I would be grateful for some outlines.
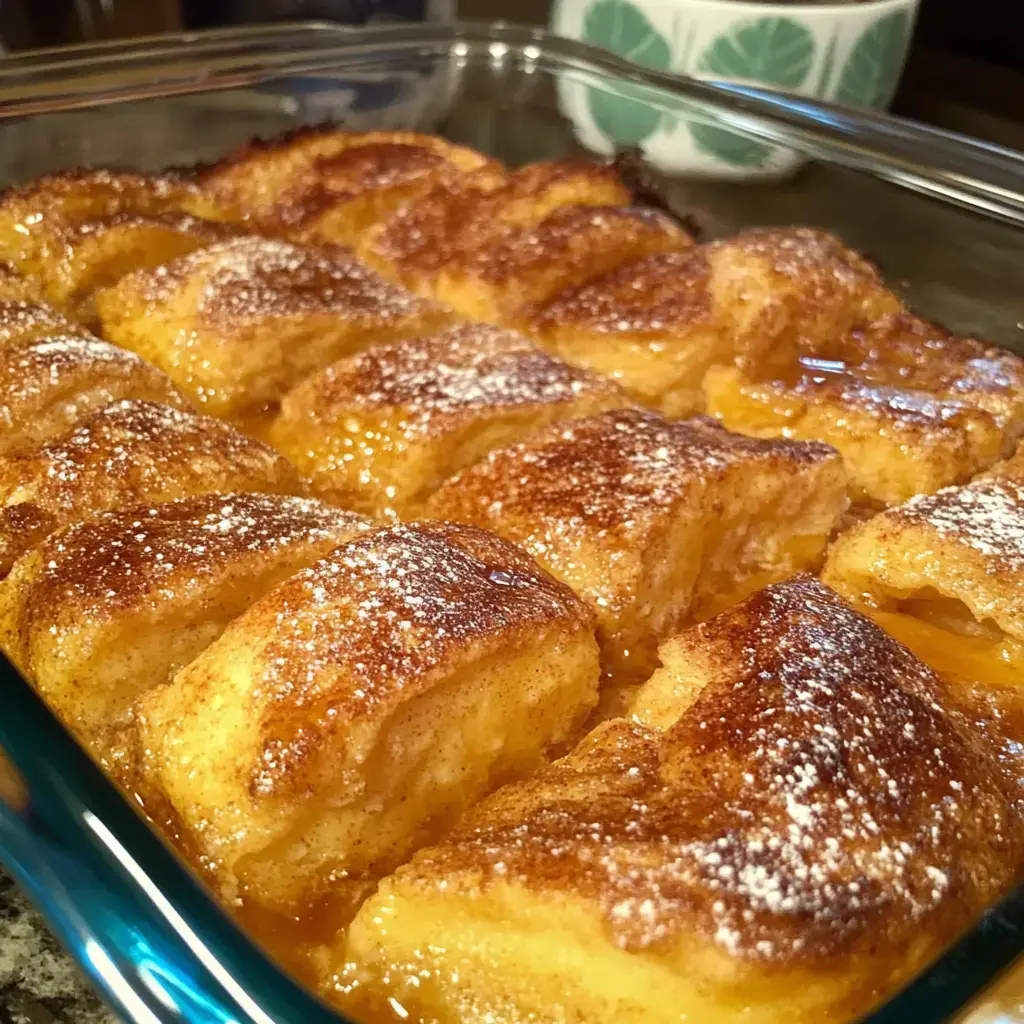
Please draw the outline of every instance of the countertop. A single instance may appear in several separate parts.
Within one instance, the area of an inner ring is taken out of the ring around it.
[[[8,877],[0,871],[0,1024],[114,1024],[115,1020],[92,991],[77,968],[46,929],[39,916]]]

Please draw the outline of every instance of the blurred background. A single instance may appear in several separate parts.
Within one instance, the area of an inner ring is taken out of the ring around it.
[[[917,33],[895,107],[898,113],[1024,150],[1024,4],[1014,0],[923,0]],[[309,19],[327,19],[355,25],[382,20],[419,20],[455,17],[546,24],[550,0],[0,0],[0,42],[12,50],[181,29],[201,28],[245,22]]]

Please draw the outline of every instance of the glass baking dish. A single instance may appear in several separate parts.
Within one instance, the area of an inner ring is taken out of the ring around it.
[[[353,32],[336,26],[304,25],[228,30],[29,54],[0,63],[0,187],[65,167],[105,165],[149,169],[207,161],[252,137],[329,119],[357,128],[415,128],[467,143],[512,164],[566,154],[582,147],[563,99],[569,86],[646,104],[666,118],[699,118],[762,144],[784,144],[815,159],[792,180],[742,184],[649,174],[676,211],[697,211],[711,236],[751,224],[810,223],[837,232],[854,247],[872,254],[918,310],[962,332],[974,332],[1024,352],[1024,157],[1007,150],[873,114],[856,114],[741,86],[708,85],[639,69],[603,52],[533,30],[500,25],[391,26]],[[21,776],[12,786],[0,771],[0,857],[114,1009],[135,1022],[337,1022],[340,1018],[292,982],[249,941],[100,773],[5,658],[0,665],[0,745]],[[1011,1020],[1024,991],[1024,979],[1006,970],[1024,949],[1023,889],[992,910],[937,963],[871,1017],[871,1023]]]

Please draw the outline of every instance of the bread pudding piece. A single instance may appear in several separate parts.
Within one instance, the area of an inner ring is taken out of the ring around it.
[[[565,360],[615,377],[643,401],[671,415],[683,415],[703,408],[701,385],[707,369],[780,348],[789,350],[809,339],[831,338],[861,323],[901,309],[899,300],[887,290],[873,267],[829,235],[806,227],[750,230],[733,237],[680,251],[654,255],[620,266],[523,314],[519,326],[552,352]]]
[[[809,576],[764,589],[741,606],[662,645],[664,667],[640,694],[638,718],[605,723],[590,734],[571,755],[475,807],[454,833],[385,880],[355,918],[339,965],[333,998],[357,1018],[443,1024],[480,1020],[640,1024],[756,1020],[765,1024],[829,1024],[857,1019],[910,978],[1011,886],[1024,853],[1021,825],[1000,788],[997,766],[957,715],[943,710],[933,674],[900,645]]]
[[[915,316],[895,314],[836,338],[823,338],[800,351],[769,353],[761,367],[717,367],[708,372],[704,385],[708,411],[730,428],[752,436],[816,439],[830,443],[842,452],[850,473],[853,498],[857,502],[891,505],[966,479],[1007,453],[1024,429],[1024,359],[974,339],[959,338]]]
[[[501,166],[482,154],[436,136],[407,132],[352,132],[320,127],[303,129],[265,141],[254,141],[198,175],[199,188],[219,206],[229,206],[263,230],[299,238],[354,245],[373,224],[413,201],[439,183],[456,183],[469,174],[483,172],[500,177]]]
[[[440,271],[433,290],[434,296],[472,319],[497,323],[511,322],[524,306],[542,303],[564,289],[578,285],[625,262],[650,254],[680,250],[693,244],[692,239],[674,219],[658,211],[635,207],[573,205],[556,209],[537,224],[509,227],[479,248],[453,254]]]
[[[112,739],[125,724],[136,696],[162,684],[212,642],[230,622],[267,591],[370,525],[367,519],[309,499],[265,494],[203,494],[157,505],[137,505],[103,513],[52,534],[18,561],[0,587],[0,647],[72,730],[101,761],[110,761]]]
[[[373,348],[332,366],[296,387],[285,399],[269,436],[274,446],[287,455],[318,493],[341,505],[378,515],[407,517],[416,513],[426,498],[449,477],[492,450],[514,442],[556,421],[632,404],[627,394],[610,379],[573,368],[549,356],[517,334],[482,325],[466,325],[435,335]]]
[[[154,266],[233,230],[206,218],[219,219],[219,210],[182,176],[102,171],[68,171],[42,177],[25,187],[9,190],[0,197],[0,258],[7,260],[21,273],[40,281],[48,301],[73,316],[92,319],[91,292],[139,266]]]
[[[159,268],[133,273],[96,297],[105,336],[156,364],[209,413],[244,421],[273,409],[284,393],[313,371],[371,344],[432,330],[453,321],[448,310],[398,290],[336,246],[295,245],[282,241],[249,236],[198,250]]]
[[[167,376],[132,353],[94,338],[56,336],[11,345],[0,359],[0,455],[20,448],[34,448],[64,434],[99,408],[121,399],[143,399],[183,408],[187,406]]]
[[[0,358],[4,358],[9,350],[20,344],[50,337],[79,337],[93,339],[92,335],[85,326],[69,319],[48,304],[15,299],[7,300],[0,298]]]
[[[1005,765],[1024,798],[1024,494],[1024,453],[968,485],[946,488],[885,511],[841,536],[829,553],[823,578],[845,596],[861,605],[879,623],[937,671],[954,699],[960,702],[1000,748]]]
[[[633,195],[613,166],[579,158],[530,164],[502,176],[486,171],[459,182],[441,184],[370,231],[360,243],[359,255],[385,275],[424,296],[435,296],[448,267],[460,268],[471,261],[472,254],[517,228],[526,231],[540,227],[551,214],[567,208],[621,206],[630,204]],[[450,298],[458,296],[456,288],[446,287]]]
[[[21,303],[40,303],[44,301],[43,291],[39,283],[18,273],[11,263],[0,262],[0,303],[5,304],[14,302]]]
[[[440,835],[459,812],[501,781],[534,769],[548,749],[570,740],[597,697],[598,662],[592,617],[583,603],[515,547],[484,531],[440,522],[380,528],[351,541],[266,595],[166,686],[144,696],[137,705],[148,779],[166,793],[223,894],[266,906],[300,908],[325,891],[352,908],[380,875],[404,860],[413,848]]]
[[[99,409],[66,434],[34,450],[0,454],[0,578],[6,575],[17,558],[55,530],[82,520],[98,512],[139,503],[154,504],[195,494],[238,491],[296,493],[301,486],[294,468],[276,451],[218,420],[146,401],[122,400]]]
[[[643,681],[655,667],[657,643],[686,624],[743,595],[758,580],[815,565],[846,506],[842,459],[830,447],[812,442],[760,441],[729,433],[708,419],[672,423],[644,410],[613,411],[551,428],[519,444],[493,453],[443,486],[427,504],[428,515],[485,526],[526,548],[549,571],[583,596],[596,612],[607,681],[617,687]]]

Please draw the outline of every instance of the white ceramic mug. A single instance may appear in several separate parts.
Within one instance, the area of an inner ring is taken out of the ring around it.
[[[749,0],[556,0],[550,19],[555,34],[600,45],[645,66],[706,78],[757,83],[846,105],[875,109],[887,108],[895,91],[909,46],[919,0],[869,0],[841,3],[760,3]],[[576,81],[562,80],[559,85],[561,107],[574,124],[580,141],[589,149],[606,153],[623,146],[640,146],[650,162],[666,171],[722,178],[785,177],[805,160],[800,154],[726,131],[714,125],[660,111],[622,91],[612,92]]]

